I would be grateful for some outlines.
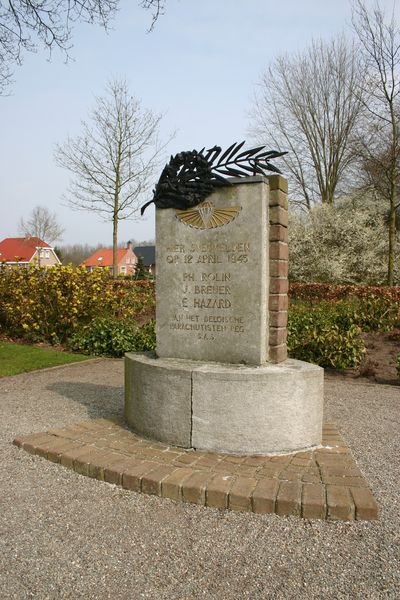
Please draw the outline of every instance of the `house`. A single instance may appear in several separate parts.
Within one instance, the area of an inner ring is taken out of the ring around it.
[[[134,248],[134,252],[137,257],[141,256],[143,260],[143,264],[145,268],[150,274],[155,275],[155,246],[138,246]]]
[[[117,274],[128,275],[134,274],[137,261],[138,260],[136,255],[132,249],[132,244],[129,240],[126,248],[117,248]],[[112,274],[113,264],[113,252],[112,248],[103,248],[98,250],[84,261],[80,265],[86,267],[89,271],[93,271],[95,267],[108,268]]]
[[[9,266],[24,265],[34,265],[48,267],[62,264],[51,246],[39,238],[35,237],[24,237],[22,238],[6,238],[0,242],[0,264]]]

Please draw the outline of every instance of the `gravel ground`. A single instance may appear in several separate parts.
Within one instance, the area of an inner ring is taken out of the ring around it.
[[[351,523],[316,521],[219,511],[128,492],[114,486],[81,476],[45,460],[30,455],[12,445],[15,436],[96,417],[112,415],[122,411],[123,391],[123,362],[115,360],[101,360],[0,379],[1,452],[0,535],[0,599],[86,599],[134,599],[147,598],[160,600],[235,599],[287,600],[292,599],[398,599],[400,595],[399,526],[399,454],[400,388],[332,379],[326,381],[326,419],[335,421],[370,483],[380,507],[380,521]]]

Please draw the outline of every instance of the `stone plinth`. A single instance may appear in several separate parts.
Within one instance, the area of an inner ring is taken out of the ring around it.
[[[130,426],[138,433],[148,437],[179,446],[239,454],[261,454],[289,452],[319,445],[321,441],[322,423],[323,369],[315,365],[290,359],[280,364],[267,364],[257,367],[191,361],[182,359],[157,358],[149,353],[130,353],[126,355],[125,416]]]

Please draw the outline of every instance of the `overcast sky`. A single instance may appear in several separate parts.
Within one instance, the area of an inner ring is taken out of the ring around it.
[[[168,155],[183,150],[229,144],[245,139],[249,123],[248,113],[257,82],[270,61],[278,55],[303,50],[313,38],[327,39],[343,30],[350,35],[350,0],[167,0],[167,13],[158,20],[154,32],[147,34],[151,15],[138,7],[136,0],[121,0],[119,13],[109,34],[97,27],[81,25],[75,29],[72,53],[74,60],[64,64],[62,56],[55,51],[49,63],[44,52],[25,55],[23,67],[16,69],[12,96],[0,97],[0,197],[1,203],[0,238],[16,236],[19,219],[40,204],[54,211],[65,229],[61,244],[80,243],[112,245],[112,227],[93,213],[75,212],[63,205],[62,197],[68,185],[69,173],[54,165],[54,145],[81,132],[80,122],[87,118],[95,97],[102,94],[107,80],[117,76],[127,80],[132,95],[142,100],[143,106],[165,114],[161,134],[165,139],[172,130],[178,130],[168,149]],[[146,218],[121,222],[119,240],[124,243],[129,239],[144,240],[154,238],[154,208],[146,210]],[[381,5],[391,11],[393,0],[381,0]]]

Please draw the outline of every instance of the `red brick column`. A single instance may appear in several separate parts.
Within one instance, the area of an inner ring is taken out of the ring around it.
[[[270,189],[269,204],[269,272],[270,276],[269,301],[269,361],[273,363],[283,362],[287,357],[287,328],[288,294],[288,189],[287,180],[278,175],[268,176]]]

